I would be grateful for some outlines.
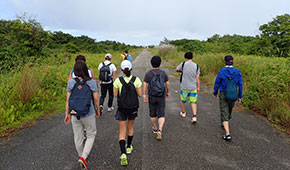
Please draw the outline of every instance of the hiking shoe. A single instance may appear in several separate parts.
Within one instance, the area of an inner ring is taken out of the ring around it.
[[[158,129],[154,129],[152,126],[152,131],[155,135],[156,134],[160,131]]]
[[[127,146],[126,151],[127,154],[131,154],[133,150],[133,146],[131,144],[129,148]]]
[[[121,165],[123,166],[128,165],[127,156],[124,152],[120,157],[121,161]]]
[[[86,165],[86,161],[82,156],[78,161],[79,164],[81,168],[81,170],[88,170],[87,163]]]
[[[186,117],[186,112],[182,113],[184,112],[180,112],[180,116],[184,118]]]
[[[191,120],[192,123],[196,123],[197,122],[197,118],[196,115],[194,115]]]
[[[224,135],[223,134],[222,139],[226,141],[231,141],[232,139],[231,135]]]
[[[108,107],[108,112],[110,112],[114,110],[114,107],[110,107],[109,109]]]
[[[163,132],[159,131],[158,130],[156,139],[158,140],[162,140],[162,133]]]
[[[98,106],[100,107],[100,115],[102,115],[103,107],[102,105]]]

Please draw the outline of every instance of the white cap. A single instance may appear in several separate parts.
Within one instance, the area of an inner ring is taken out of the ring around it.
[[[128,60],[123,60],[121,64],[121,69],[124,70],[126,69],[124,68],[128,68],[130,71],[132,68],[132,63]]]
[[[105,56],[106,59],[111,59],[112,57],[113,56],[109,53],[108,52]]]

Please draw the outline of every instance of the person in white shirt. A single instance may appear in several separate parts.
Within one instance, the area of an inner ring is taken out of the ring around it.
[[[105,61],[99,64],[98,68],[99,72],[99,78],[101,89],[100,103],[100,107],[101,113],[102,113],[104,101],[108,90],[109,95],[108,106],[108,111],[110,112],[114,110],[113,106],[112,108],[113,102],[113,82],[116,78],[116,71],[117,71],[116,67],[112,62],[111,64],[112,55],[109,53],[108,52],[105,56]]]

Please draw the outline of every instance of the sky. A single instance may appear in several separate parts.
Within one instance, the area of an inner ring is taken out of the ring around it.
[[[191,39],[206,40],[215,34],[224,35],[228,34],[232,35],[234,34],[250,36],[254,36],[259,34],[259,26],[272,21],[277,15],[290,14],[290,0],[0,0],[0,19],[10,20],[14,20],[17,15],[21,15],[26,12],[30,16],[36,19],[42,25],[45,30],[56,31],[60,31],[77,36],[86,35],[99,41],[108,40],[123,42],[127,44],[142,45],[158,45],[165,37],[170,40],[182,39],[184,38]]]

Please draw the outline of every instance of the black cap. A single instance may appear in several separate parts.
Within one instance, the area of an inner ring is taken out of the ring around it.
[[[233,57],[230,55],[226,55],[224,59],[227,66],[228,65],[233,65]]]

